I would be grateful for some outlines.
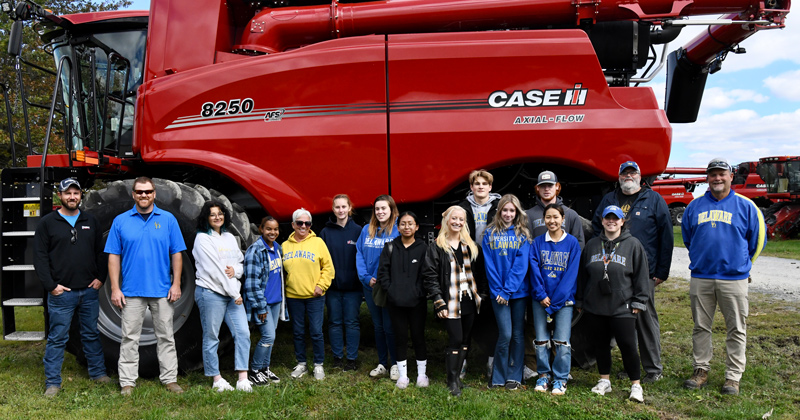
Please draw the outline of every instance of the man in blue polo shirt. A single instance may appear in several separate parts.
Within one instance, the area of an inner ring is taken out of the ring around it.
[[[152,179],[140,176],[134,181],[133,190],[134,208],[117,216],[112,225],[104,251],[109,254],[108,265],[112,303],[121,309],[122,325],[122,337],[118,367],[122,395],[130,395],[138,377],[139,341],[146,309],[150,309],[157,341],[157,355],[160,367],[160,380],[170,392],[179,393],[184,392],[176,382],[178,365],[173,330],[173,303],[181,297],[182,252],[186,249],[176,218],[170,213],[156,207],[154,203],[156,192]],[[170,279],[170,266],[173,275]]]

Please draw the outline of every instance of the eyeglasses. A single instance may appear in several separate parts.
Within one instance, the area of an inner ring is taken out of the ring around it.
[[[74,227],[70,229],[71,234],[70,243],[74,245],[77,241],[77,231]]]
[[[137,195],[149,195],[154,193],[154,190],[152,189],[148,189],[150,190],[134,190],[134,193]]]
[[[298,220],[294,222],[296,226],[301,227],[305,226],[310,227],[312,226],[312,222],[310,221],[304,221]]]

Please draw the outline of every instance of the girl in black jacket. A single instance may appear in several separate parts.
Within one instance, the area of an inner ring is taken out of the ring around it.
[[[451,206],[443,215],[442,226],[436,241],[436,245],[428,248],[423,269],[424,286],[429,299],[433,300],[436,313],[439,318],[443,319],[449,336],[449,344],[446,357],[447,383],[452,395],[459,396],[462,385],[459,379],[460,369],[466,356],[474,319],[480,309],[483,297],[488,296],[488,289],[483,276],[473,276],[472,268],[479,256],[479,248],[471,238],[466,223],[466,215],[464,209],[458,206]]]
[[[378,285],[387,291],[387,308],[394,332],[397,355],[397,364],[400,376],[396,384],[399,389],[406,389],[410,382],[407,373],[407,345],[409,328],[417,362],[418,374],[416,383],[418,387],[428,387],[429,380],[426,374],[427,354],[424,334],[427,306],[422,284],[421,271],[427,247],[423,240],[416,239],[415,235],[419,228],[417,217],[413,212],[407,211],[400,214],[398,221],[400,236],[385,245],[379,259],[377,278]]]
[[[590,326],[600,379],[592,392],[602,395],[612,390],[610,381],[611,359],[610,339],[614,336],[622,356],[624,368],[632,383],[630,400],[643,403],[643,392],[640,382],[640,361],[638,353],[635,324],[638,312],[646,310],[648,295],[649,270],[645,250],[639,241],[622,227],[625,222],[622,210],[618,206],[612,205],[604,209],[602,218],[603,233],[588,242],[582,253],[576,295],[575,307],[586,312],[585,317]]]

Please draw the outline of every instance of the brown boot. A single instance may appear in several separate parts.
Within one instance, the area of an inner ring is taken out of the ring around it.
[[[705,387],[708,383],[708,373],[705,369],[697,368],[694,372],[690,379],[686,380],[684,383],[684,387],[688,389],[697,389]]]
[[[726,395],[739,395],[739,381],[732,380],[727,378],[724,384],[721,389],[721,394]]]
[[[181,394],[184,392],[182,388],[175,382],[172,382],[165,385],[165,388],[169,391],[176,394]]]

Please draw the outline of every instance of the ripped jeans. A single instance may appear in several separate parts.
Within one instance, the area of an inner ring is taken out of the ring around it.
[[[547,322],[547,313],[544,307],[534,300],[533,305],[533,313],[536,336],[534,343],[537,359],[537,374],[542,375],[548,375],[551,379],[560,381],[566,385],[571,367],[571,350],[570,341],[573,307],[569,306],[563,307],[551,316],[552,322],[556,323],[552,335],[552,342],[555,346],[555,356],[552,361],[552,369],[550,364],[551,335]]]
[[[261,336],[255,348],[250,368],[251,370],[256,371],[261,370],[270,366],[272,349],[275,341],[276,334],[275,334],[280,314],[281,303],[278,302],[267,306],[267,316],[265,321],[258,325]]]

